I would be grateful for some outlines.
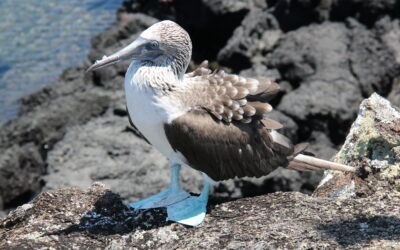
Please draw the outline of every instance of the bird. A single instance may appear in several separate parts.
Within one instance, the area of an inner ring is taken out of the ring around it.
[[[308,144],[302,143],[295,145],[286,137],[277,131],[284,125],[268,117],[269,113],[273,108],[268,102],[279,92],[279,85],[268,79],[258,79],[227,73],[222,70],[211,70],[206,60],[194,71],[186,73],[191,60],[192,50],[192,42],[188,33],[174,21],[165,20],[156,23],[144,30],[137,39],[124,48],[95,62],[87,71],[97,70],[124,60],[131,60],[125,76],[125,98],[129,118],[133,126],[138,129],[145,139],[166,157],[172,169],[171,182],[166,190],[130,205],[133,209],[145,209],[161,207],[167,207],[167,220],[173,221],[191,226],[199,226],[205,218],[210,188],[215,182],[239,177],[256,177],[265,176],[279,167],[301,170],[329,169],[352,172],[356,171],[353,167],[316,158],[305,153]],[[191,195],[180,186],[179,179],[181,166],[188,166],[203,173],[203,187],[199,196]]]

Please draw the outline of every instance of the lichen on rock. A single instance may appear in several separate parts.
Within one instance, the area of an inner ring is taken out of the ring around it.
[[[353,124],[349,133],[343,146],[334,159],[337,162],[353,166],[358,168],[357,176],[352,176],[348,174],[335,172],[330,171],[326,173],[325,178],[315,192],[315,195],[319,195],[343,198],[353,196],[363,196],[379,190],[383,186],[394,187],[392,191],[396,191],[400,185],[400,113],[399,109],[391,105],[389,101],[375,93],[361,103],[358,116]]]

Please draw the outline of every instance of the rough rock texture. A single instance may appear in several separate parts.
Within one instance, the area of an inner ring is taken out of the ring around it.
[[[394,81],[393,86],[392,84],[392,89],[389,95],[388,96],[388,100],[395,106],[399,108],[400,106],[400,78],[396,78]]]
[[[123,205],[119,196],[99,184],[95,184],[87,190],[72,188],[43,192],[31,203],[25,204],[8,215],[0,224],[0,249],[39,248],[58,248],[143,249],[267,249],[273,248],[286,249],[314,249],[318,248],[353,249],[394,249],[398,248],[400,237],[400,193],[372,195],[366,198],[340,200],[310,197],[299,193],[277,193],[222,203],[212,202],[205,220],[200,227],[192,228],[178,224],[166,222],[166,213],[163,209],[139,211],[130,210]]]
[[[47,152],[52,149],[55,143],[63,137],[67,127],[90,119],[103,113],[107,108],[111,100],[110,95],[100,88],[94,88],[91,84],[84,85],[83,80],[84,76],[82,74],[74,75],[74,71],[70,71],[72,75],[67,75],[72,78],[67,82],[62,80],[50,90],[44,90],[39,94],[31,98],[32,102],[26,101],[29,105],[35,101],[34,107],[28,107],[29,111],[23,112],[23,115],[4,125],[0,131],[0,181],[0,200],[3,200],[4,207],[16,202],[20,199],[28,198],[40,189],[40,182],[41,176],[46,172],[45,163]],[[59,91],[58,87],[64,84],[68,86]]]
[[[262,55],[272,50],[273,47],[280,37],[282,32],[279,29],[279,24],[273,15],[266,11],[255,9],[257,10],[250,11],[243,20],[240,26],[236,28],[232,36],[228,41],[225,47],[221,49],[218,55],[218,59],[221,63],[230,67],[234,70],[242,69],[250,66],[255,62],[262,60]]]
[[[357,79],[363,96],[368,96],[374,92],[383,95],[387,95],[390,89],[391,81],[399,72],[396,55],[390,47],[380,41],[380,38],[376,35],[376,31],[369,31],[361,24],[354,20],[350,19],[348,25],[351,31],[351,43],[349,49],[350,68],[352,72]]]
[[[326,22],[322,24],[312,25],[287,33],[279,43],[274,51],[267,57],[269,66],[278,68],[283,78],[291,83],[294,89],[282,98],[278,109],[291,117],[302,125],[300,133],[306,137],[313,130],[319,130],[329,135],[334,143],[339,143],[339,138],[343,138],[356,115],[358,105],[361,101],[363,96],[369,96],[374,90],[387,95],[393,79],[398,72],[395,55],[388,48],[382,45],[373,33],[354,20],[349,20],[347,24]]]
[[[371,97],[363,101],[360,107],[359,114],[355,122],[354,122],[343,146],[335,157],[335,161],[352,166],[357,167],[359,172],[357,178],[346,173],[333,172],[329,171],[313,195],[320,196],[337,197],[341,198],[346,197],[363,197],[368,196],[374,193],[398,193],[400,190],[400,110],[394,107],[385,99],[374,93]]]
[[[385,45],[391,49],[394,53],[397,63],[400,63],[400,20],[398,19],[390,20],[392,19],[388,17],[384,17],[377,22],[376,21],[375,27],[377,34],[381,38]]]
[[[344,21],[349,17],[353,17],[365,24],[371,27],[376,21],[385,16],[396,17],[400,16],[399,2],[395,0],[334,0],[324,1],[302,0],[283,0],[281,1],[267,1],[274,4],[272,9],[274,16],[276,16],[283,30],[287,31],[296,29],[302,26],[305,26],[311,23],[318,23],[329,20],[336,21]]]

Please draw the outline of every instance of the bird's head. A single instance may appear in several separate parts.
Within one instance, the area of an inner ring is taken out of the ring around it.
[[[129,45],[117,52],[109,56],[104,56],[101,60],[97,60],[87,71],[90,71],[102,68],[113,64],[122,60],[127,60],[140,61],[146,63],[150,63],[156,66],[171,66],[177,75],[183,76],[189,64],[191,56],[192,46],[191,40],[187,32],[181,27],[173,21],[163,21],[156,23],[141,33],[139,37]]]

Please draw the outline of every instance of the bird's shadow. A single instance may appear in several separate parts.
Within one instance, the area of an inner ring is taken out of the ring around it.
[[[123,204],[122,199],[116,194],[110,191],[106,191],[104,195],[100,196],[94,204],[92,209],[84,214],[81,218],[79,222],[69,226],[66,228],[48,233],[46,235],[60,235],[78,233],[87,233],[104,236],[117,234],[122,235],[128,234],[138,230],[148,230],[165,226],[171,223],[166,220],[167,216],[166,209],[162,208],[142,210],[133,209]]]
[[[373,240],[385,240],[400,241],[400,219],[395,217],[383,216],[375,216],[367,217],[363,216],[363,217],[346,220],[340,220],[342,221],[326,224],[322,224],[318,226],[318,230],[323,231],[325,236],[334,239],[339,244],[344,247],[353,246],[357,244]]]

